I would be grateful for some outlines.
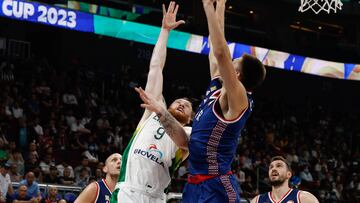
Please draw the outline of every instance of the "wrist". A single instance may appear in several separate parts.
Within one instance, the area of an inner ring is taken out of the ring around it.
[[[214,6],[213,2],[208,1],[204,1],[204,0],[202,2],[204,7],[209,7],[210,6],[214,7]]]
[[[161,109],[160,111],[155,114],[159,117],[160,121],[163,121],[167,110],[162,108]]]
[[[167,34],[169,34],[171,30],[170,28],[165,28],[163,25],[161,28],[161,32]]]

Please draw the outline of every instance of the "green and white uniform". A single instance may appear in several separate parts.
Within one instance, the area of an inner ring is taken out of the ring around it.
[[[158,116],[153,112],[146,121],[140,126],[136,130],[123,154],[121,170],[118,182],[112,198],[111,203],[136,203],[141,202],[162,203],[166,201],[166,197],[164,192],[171,180],[171,174],[180,164],[182,160],[182,152],[165,132],[164,128],[161,124]],[[190,134],[191,128],[189,127],[184,127],[188,134]]]

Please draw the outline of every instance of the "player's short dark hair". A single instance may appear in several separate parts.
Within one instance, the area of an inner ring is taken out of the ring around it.
[[[290,164],[289,163],[284,157],[280,156],[274,156],[273,158],[272,156],[270,163],[274,162],[275,161],[279,160],[285,163],[287,167],[290,172],[292,171],[291,168]]]
[[[254,56],[248,54],[244,54],[242,57],[241,66],[241,81],[247,91],[252,91],[257,87],[262,84],[265,78],[266,74],[266,70],[264,66],[260,60]]]

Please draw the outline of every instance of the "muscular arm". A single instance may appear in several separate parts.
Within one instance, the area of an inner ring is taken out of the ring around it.
[[[78,203],[93,202],[95,201],[97,193],[97,187],[96,183],[92,183],[86,187],[77,198],[74,203]]]
[[[188,137],[182,125],[165,109],[162,109],[157,115],[159,116],[161,124],[162,124],[165,130],[165,131],[168,135],[178,147],[184,150],[188,150]]]
[[[303,203],[319,203],[318,199],[312,194],[306,191],[300,191],[299,198],[300,196],[300,202]]]
[[[165,5],[162,5],[163,12],[163,16],[162,27],[156,44],[153,51],[149,67],[149,71],[146,84],[145,91],[149,94],[153,96],[157,101],[161,101],[163,104],[163,106],[166,106],[162,96],[163,86],[163,74],[162,72],[165,64],[167,52],[167,46],[169,34],[172,29],[174,29],[181,24],[186,23],[182,20],[176,22],[176,16],[179,6],[174,4],[176,2],[171,2],[167,11],[166,12]],[[142,118],[139,125],[150,116],[151,112],[146,109]]]
[[[217,0],[216,7],[216,14],[218,21],[220,25],[220,29],[221,29],[223,33],[225,33],[224,22],[225,15],[225,11],[226,5],[225,7],[226,0]],[[209,60],[210,68],[211,79],[213,79],[215,77],[220,75],[218,67],[218,63],[214,55],[212,45],[210,35],[209,38],[209,42],[208,42],[210,46]]]
[[[215,14],[215,10],[213,4],[213,0],[203,0],[203,4],[206,15],[208,22],[209,31],[212,42],[214,55],[218,62],[219,66],[219,71],[221,76],[223,80],[223,85],[227,93],[226,98],[227,104],[225,105],[228,108],[226,113],[223,113],[227,119],[233,119],[240,115],[241,112],[246,108],[248,104],[247,100],[246,91],[244,87],[238,79],[231,57],[230,52],[227,46],[227,43],[225,39],[224,34],[221,30],[220,25],[217,18]]]
[[[165,64],[165,61],[167,53],[167,45],[169,34],[170,31],[162,28],[159,35],[158,40],[154,48],[151,59],[149,67],[149,71],[146,84],[145,91],[149,94],[153,95],[155,99],[160,100],[162,99],[163,81],[163,76],[162,72]]]

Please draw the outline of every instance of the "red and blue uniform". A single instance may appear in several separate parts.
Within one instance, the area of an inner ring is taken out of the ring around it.
[[[97,193],[96,198],[94,202],[95,203],[110,203],[110,201],[112,193],[109,188],[105,180],[106,179],[99,180],[101,181],[96,182],[97,188]]]
[[[246,121],[252,111],[253,101],[250,94],[247,94],[249,103],[247,108],[236,118],[232,120],[226,120],[223,115],[220,107],[219,100],[221,93],[221,89],[222,85],[218,77],[211,81],[206,93],[206,95],[199,107],[193,121],[192,130],[189,146],[189,169],[190,175],[188,179],[188,183],[185,187],[183,197],[184,203],[203,202],[240,202],[238,190],[238,185],[235,179],[231,173],[231,166],[236,150],[241,131],[244,127]]]
[[[272,196],[271,192],[266,193],[258,196],[257,198],[256,196],[256,203],[289,203],[287,202],[296,203],[300,203],[300,191],[296,189],[289,189],[289,190],[279,201],[275,201],[272,197]]]

